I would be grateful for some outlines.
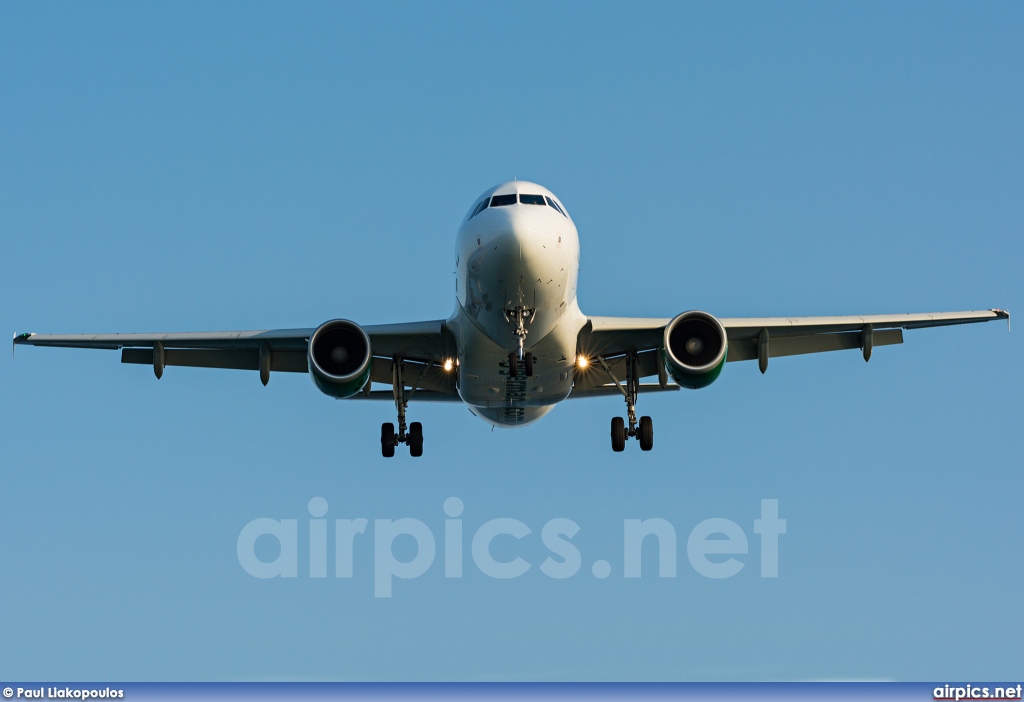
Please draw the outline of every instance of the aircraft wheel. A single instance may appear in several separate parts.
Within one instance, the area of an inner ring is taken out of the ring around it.
[[[534,373],[533,364],[534,361],[533,354],[529,352],[527,352],[524,359],[525,363],[525,373],[526,377],[532,377]]]
[[[621,452],[624,450],[627,435],[624,421],[622,417],[614,417],[611,421],[611,440],[613,452]]]
[[[422,424],[419,422],[410,422],[409,437],[410,456],[415,457],[421,457],[423,453],[423,441]]]
[[[518,359],[517,354],[514,352],[509,354],[509,378],[518,378]]]
[[[647,416],[640,417],[639,430],[639,440],[640,446],[643,451],[650,451],[653,447],[653,423],[651,417]]]
[[[394,424],[390,423],[383,423],[381,427],[381,449],[383,457],[389,458],[395,456],[395,431]]]

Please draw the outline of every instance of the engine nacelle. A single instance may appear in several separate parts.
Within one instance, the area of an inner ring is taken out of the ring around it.
[[[325,322],[313,333],[308,346],[308,367],[315,383],[322,392],[335,398],[347,398],[353,396],[365,386],[370,376],[372,359],[370,339],[364,330],[356,324],[348,320],[339,319]]]
[[[675,317],[665,328],[662,350],[662,360],[668,373],[680,386],[692,389],[706,388],[718,378],[726,361],[728,347],[726,331],[718,319],[707,313],[699,311],[687,311]]]

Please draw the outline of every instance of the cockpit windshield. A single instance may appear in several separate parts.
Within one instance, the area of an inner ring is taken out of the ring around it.
[[[496,207],[515,205],[517,201],[517,194],[510,194],[508,195],[497,195],[492,197],[490,207]]]
[[[567,218],[568,216],[565,211],[551,197],[537,194],[514,194],[497,195],[490,197],[485,197],[477,206],[469,217],[470,220],[487,208],[501,207],[514,205],[518,203],[526,205],[549,206]]]

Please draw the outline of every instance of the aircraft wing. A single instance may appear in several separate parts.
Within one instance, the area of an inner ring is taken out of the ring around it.
[[[981,322],[1004,319],[1009,323],[1009,313],[999,308],[979,311],[881,315],[814,317],[720,318],[728,337],[727,362],[760,359],[759,339],[766,341],[767,358],[851,349],[863,349],[865,331],[870,331],[872,347],[903,343],[903,330]],[[620,380],[624,377],[625,355],[636,351],[640,378],[660,374],[658,352],[663,342],[664,330],[670,319],[656,318],[590,317],[580,334],[579,353],[590,358],[602,357],[614,372],[617,365],[622,365]],[[605,373],[587,373],[592,385],[583,384],[580,389],[604,386],[608,381]]]
[[[134,334],[73,334],[65,335],[26,333],[14,335],[13,345],[22,345],[121,350],[121,363],[158,365],[158,354],[163,356],[158,378],[163,366],[184,366],[260,371],[261,354],[268,355],[270,372],[308,373],[307,349],[309,339],[317,328],[271,330]],[[443,320],[399,324],[362,326],[370,338],[373,357],[371,379],[376,382],[392,384],[391,363],[396,355],[406,362],[405,378],[420,380],[421,400],[441,400],[436,393],[457,398],[453,378],[435,365],[455,355],[454,341]],[[359,393],[355,397],[370,397]]]

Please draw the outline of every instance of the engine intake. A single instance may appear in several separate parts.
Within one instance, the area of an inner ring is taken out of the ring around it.
[[[726,331],[718,319],[707,313],[699,311],[687,311],[675,317],[665,328],[662,352],[666,370],[680,386],[693,389],[706,387],[716,380],[721,372],[727,357],[728,347]]]
[[[365,386],[370,377],[372,358],[370,339],[364,330],[356,324],[348,320],[339,319],[325,322],[313,333],[308,345],[308,367],[315,383],[322,392],[333,397],[346,398],[353,396]]]

